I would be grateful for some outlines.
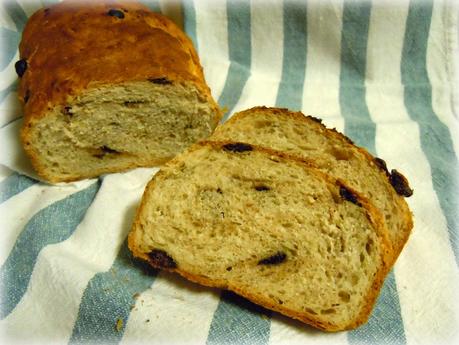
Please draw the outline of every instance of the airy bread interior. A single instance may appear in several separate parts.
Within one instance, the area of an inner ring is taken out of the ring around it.
[[[362,198],[340,183],[296,160],[280,156],[268,150],[249,146],[250,150],[234,150],[235,144],[201,143],[166,164],[148,185],[129,238],[129,246],[135,255],[160,268],[175,270],[189,279],[203,284],[232,290],[260,304],[329,331],[355,327],[366,320],[382,280],[385,267],[386,244],[378,213]]]
[[[382,170],[377,161],[365,151],[353,145],[351,141],[336,131],[325,128],[317,119],[282,109],[257,107],[234,115],[229,121],[218,127],[211,137],[216,140],[228,140],[239,141],[264,146],[299,156],[306,159],[319,169],[337,178],[342,179],[345,183],[359,192],[368,199],[383,213],[394,250],[394,260],[402,249],[410,233],[412,226],[411,214],[402,196],[398,195],[389,182],[386,172]]]
[[[51,182],[72,180],[77,178],[97,176],[106,172],[118,171],[139,166],[146,166],[164,163],[193,143],[210,135],[218,120],[215,105],[203,96],[199,89],[191,82],[171,82],[163,78],[158,80],[131,82],[127,82],[116,85],[103,85],[91,88],[74,98],[64,105],[55,106],[43,117],[33,121],[22,131],[26,150],[30,150],[32,158],[39,171],[46,172]]]

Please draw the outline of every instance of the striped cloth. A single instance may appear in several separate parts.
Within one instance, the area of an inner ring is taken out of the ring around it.
[[[414,214],[415,224],[412,236],[386,281],[369,322],[357,330],[327,334],[258,307],[230,293],[197,286],[171,274],[146,270],[134,262],[124,242],[144,187],[157,169],[142,169],[52,187],[36,180],[18,143],[21,114],[17,101],[14,63],[18,58],[17,47],[24,24],[34,10],[53,1],[11,0],[0,4],[0,37],[2,46],[0,58],[0,243],[1,339],[6,342],[37,343],[273,344],[459,344],[458,155],[459,147],[455,53],[458,45],[458,9],[452,1],[383,1],[365,2],[328,0],[319,2],[245,1],[185,1],[179,14],[200,55],[208,82],[218,102],[229,110],[228,114],[256,105],[287,107],[323,118],[325,124],[343,131],[355,141],[409,176],[415,194],[407,200]],[[171,3],[144,1],[154,10],[169,13]]]

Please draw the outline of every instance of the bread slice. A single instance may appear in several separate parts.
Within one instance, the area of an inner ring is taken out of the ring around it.
[[[135,256],[145,260],[155,267],[176,272],[192,281],[205,285],[232,290],[256,303],[327,331],[335,331],[354,328],[366,321],[370,313],[387,270],[390,246],[380,213],[364,198],[343,183],[309,166],[305,162],[271,150],[250,145],[230,142],[201,142],[167,163],[147,186],[128,239],[129,247]]]
[[[327,129],[319,119],[299,113],[277,108],[256,107],[251,109],[237,113],[224,124],[218,127],[214,133],[211,139],[239,141],[264,146],[299,156],[306,160],[324,172],[342,180],[349,186],[359,192],[373,203],[383,213],[394,251],[392,262],[396,260],[411,232],[413,225],[411,213],[403,196],[409,196],[413,193],[405,177],[396,170],[388,171],[385,163],[382,159],[374,157],[363,148],[355,146],[350,139],[333,129]]]
[[[86,2],[65,1],[40,10],[31,16],[25,28],[20,46],[20,59],[15,66],[20,79],[19,97],[23,105],[25,118],[21,136],[24,147],[39,175],[49,182],[70,181],[141,166],[151,166],[164,163],[193,143],[210,135],[221,117],[221,112],[206,84],[199,60],[190,40],[175,24],[165,17],[150,11],[147,7],[135,2],[100,1]]]

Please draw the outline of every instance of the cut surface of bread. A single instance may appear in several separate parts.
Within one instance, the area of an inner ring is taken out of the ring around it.
[[[305,159],[322,171],[342,180],[348,185],[359,192],[368,199],[383,213],[385,222],[389,232],[389,236],[394,250],[393,261],[395,261],[407,240],[413,226],[411,213],[403,196],[410,196],[412,192],[406,179],[394,169],[390,174],[383,160],[372,156],[365,149],[355,146],[350,139],[335,130],[327,129],[319,119],[283,109],[277,108],[256,107],[235,114],[224,124],[218,127],[212,136],[212,140],[230,140],[268,147],[301,157]]]
[[[135,256],[145,260],[155,267],[177,272],[188,279],[202,284],[231,290],[263,306],[300,320],[323,330],[332,331],[354,328],[366,321],[375,301],[386,272],[390,246],[380,213],[365,199],[339,181],[328,176],[300,161],[274,151],[249,145],[230,142],[201,142],[167,163],[147,186],[129,237],[129,247]]]
[[[221,111],[213,99],[207,86],[198,57],[188,37],[167,18],[152,12],[145,6],[135,2],[100,1],[88,2],[65,1],[37,11],[28,21],[20,45],[20,60],[15,64],[20,80],[19,97],[24,107],[24,123],[21,136],[24,147],[39,175],[49,182],[58,182],[98,176],[104,173],[120,171],[139,166],[151,166],[164,163],[193,143],[210,135],[221,117]]]

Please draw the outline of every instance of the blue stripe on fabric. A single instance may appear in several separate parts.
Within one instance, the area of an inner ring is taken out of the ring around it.
[[[8,66],[15,55],[17,50],[21,35],[16,31],[11,30],[2,27],[0,30],[0,47],[2,47],[2,51],[0,53],[0,71],[2,71]]]
[[[409,7],[402,56],[401,72],[404,89],[404,103],[410,118],[418,123],[420,131],[420,140],[422,149],[430,165],[433,185],[442,210],[446,218],[450,241],[457,265],[459,266],[458,232],[459,228],[459,209],[457,193],[459,189],[458,179],[459,175],[458,161],[454,151],[451,134],[447,126],[441,122],[433,110],[432,101],[432,90],[427,71],[427,47],[433,7],[432,1],[412,1]]]
[[[43,209],[31,218],[19,236],[12,250],[7,259],[0,269],[0,319],[3,319],[10,314],[22,298],[26,291],[38,256],[42,249],[48,245],[58,243],[67,239],[74,231],[81,221],[95,196],[100,186],[99,181],[83,190],[61,200]]]
[[[371,119],[365,99],[365,76],[368,33],[371,9],[371,2],[349,2],[344,3],[342,37],[340,87],[340,101],[341,111],[345,121],[345,133],[358,144],[365,147],[375,154],[375,141],[376,127]],[[400,304],[394,274],[390,273],[386,278],[379,297],[368,323],[355,330],[348,332],[348,340],[350,344],[406,344],[403,322],[400,309]]]
[[[259,345],[269,343],[270,325],[269,319],[271,312],[229,291],[224,291],[221,296],[221,300],[214,315],[207,340],[206,345],[235,344],[255,344]]]
[[[22,8],[17,2],[16,0],[8,0],[10,1],[5,1],[4,6],[6,12],[14,23],[16,27],[18,32],[22,32],[28,18],[26,14]]]
[[[194,2],[193,0],[185,0],[181,3],[183,4],[182,11],[183,11],[184,25],[184,29],[185,31],[192,41],[195,48],[198,53],[199,50],[197,38],[196,19],[196,12]]]
[[[140,293],[150,287],[157,275],[157,271],[150,268],[147,264],[135,262],[127,246],[127,240],[122,245],[118,254],[110,269],[106,272],[96,274],[89,282],[83,294],[78,314],[69,343],[74,344],[100,343],[109,344],[116,344],[121,340],[132,308],[135,303],[135,294]]]
[[[228,38],[228,42],[230,65],[224,87],[218,101],[221,107],[227,110],[221,121],[222,122],[226,121],[241,96],[243,89],[250,75],[251,61],[251,15],[250,2],[246,1],[235,1],[227,0],[226,4],[227,12]]]
[[[1,91],[0,92],[0,103],[2,103],[11,92],[13,92],[17,91],[18,85],[18,81],[17,79],[13,82],[6,88]]]
[[[283,32],[284,36],[283,51],[283,58],[282,75],[278,91],[276,102],[276,106],[288,108],[292,110],[301,110],[302,106],[303,90],[306,66],[307,44],[307,7],[306,3],[289,1],[283,3]]]
[[[341,42],[341,62],[340,85],[340,101],[341,111],[345,121],[345,133],[360,146],[365,146],[371,153],[375,154],[375,143],[376,127],[371,119],[365,98],[365,78],[367,45],[369,24],[371,8],[371,3],[367,2],[360,2],[352,4],[351,2],[345,2],[343,13],[343,26]]]
[[[39,182],[26,176],[17,173],[13,173],[0,183],[0,203],[2,203],[15,195],[20,193],[31,186]]]

